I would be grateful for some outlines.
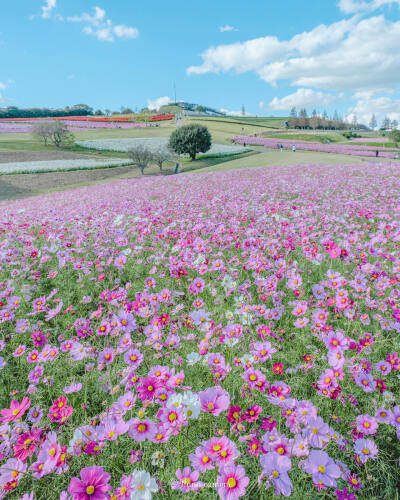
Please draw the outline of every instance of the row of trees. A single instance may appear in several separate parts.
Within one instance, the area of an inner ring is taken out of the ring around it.
[[[387,116],[385,116],[380,127],[380,130],[390,130],[397,129],[397,128],[399,124],[397,120],[392,120]],[[378,123],[375,114],[373,114],[369,123],[370,128],[372,129],[376,129],[378,125]]]
[[[303,107],[298,113],[294,106],[291,110],[288,124],[290,128],[301,129],[312,129],[331,130],[356,128],[357,123],[353,124],[346,123],[344,119],[335,111],[333,116],[330,118],[325,110],[320,115],[315,108],[312,112],[311,116],[308,115],[307,110]]]
[[[99,109],[95,113],[92,107],[85,104],[76,104],[74,106],[56,109],[44,108],[34,108],[22,109],[14,106],[10,106],[6,108],[0,108],[0,118],[42,118],[47,117],[80,116],[87,116],[95,114],[103,114]]]

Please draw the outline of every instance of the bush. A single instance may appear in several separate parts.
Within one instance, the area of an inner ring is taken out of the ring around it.
[[[128,150],[127,155],[136,165],[141,171],[142,176],[146,167],[147,169],[148,164],[154,160],[154,156],[152,152],[147,148],[142,145]]]
[[[74,136],[68,129],[66,124],[62,121],[58,120],[56,121],[47,121],[35,123],[32,128],[32,133],[37,139],[42,141],[46,145],[51,144],[59,148],[63,148],[72,147],[75,141]]]
[[[200,152],[205,153],[211,148],[212,140],[211,135],[207,128],[207,127],[195,124],[186,125],[176,130],[171,134],[168,147],[174,152],[178,154],[188,154],[193,161],[196,157],[196,154]]]
[[[397,147],[400,142],[400,130],[394,129],[389,134],[390,139],[392,140],[396,147]]]

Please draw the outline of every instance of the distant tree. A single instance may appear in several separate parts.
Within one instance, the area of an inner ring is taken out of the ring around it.
[[[393,129],[389,134],[389,136],[395,145],[397,148],[400,142],[400,130],[396,129]]]
[[[309,122],[307,112],[308,111],[304,108],[300,110],[299,115],[299,126],[302,128],[306,128],[309,126]]]
[[[375,129],[377,126],[377,122],[375,114],[372,114],[371,119],[369,123],[369,127],[372,129]]]
[[[141,145],[137,147],[129,149],[127,152],[127,156],[133,161],[140,170],[143,176],[144,171],[153,160],[154,158],[152,151],[145,147]]]
[[[103,112],[99,109],[97,109],[94,113],[94,115],[98,116],[102,116],[103,114]]]
[[[32,128],[32,134],[46,145],[52,144],[58,148],[66,148],[71,147],[74,143],[74,137],[72,133],[68,130],[67,126],[64,122],[60,120],[54,121],[48,121],[35,123]]]
[[[173,157],[169,151],[162,148],[159,148],[158,150],[153,153],[153,160],[158,166],[160,170],[160,172],[162,171],[162,167],[164,162],[169,160]]]
[[[168,147],[172,151],[178,154],[188,154],[193,161],[196,157],[196,154],[200,152],[205,153],[211,148],[212,140],[211,135],[206,126],[194,124],[190,124],[177,129],[171,134]]]
[[[358,124],[358,120],[356,114],[354,113],[352,121],[352,126],[355,130],[357,128]]]
[[[398,121],[394,119],[393,121],[392,119],[391,125],[392,129],[397,129],[398,127]]]
[[[195,111],[200,112],[205,112],[206,110],[206,108],[204,106],[200,105],[198,105],[195,109]]]
[[[387,130],[385,129],[389,129],[391,124],[391,119],[390,121],[389,117],[385,116],[383,120],[381,128]]]
[[[111,115],[111,110],[107,109],[105,109],[105,114],[107,115]]]
[[[289,124],[291,128],[297,128],[298,126],[298,120],[297,111],[295,107],[292,107],[291,111],[290,112]]]

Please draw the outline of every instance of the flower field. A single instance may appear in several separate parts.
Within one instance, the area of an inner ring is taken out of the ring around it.
[[[77,500],[194,498],[230,500],[272,498],[281,495],[295,499],[398,499],[400,442],[399,358],[400,306],[400,181],[398,163],[361,165],[273,167],[120,181],[0,204],[0,454],[0,498]]]
[[[56,160],[30,161],[16,162],[0,163],[0,175],[8,174],[27,173],[49,172],[74,170],[79,169],[91,169],[95,168],[119,166],[131,164],[130,160],[118,158],[87,159],[81,158],[82,159]]]
[[[355,156],[375,157],[378,150],[380,158],[381,157],[393,159],[398,157],[400,150],[398,149],[372,146],[363,145],[341,144],[324,144],[317,142],[313,142],[298,140],[280,139],[246,136],[236,136],[233,138],[236,143],[251,145],[261,145],[268,148],[277,148],[277,144],[281,144],[286,148],[291,148],[295,145],[297,149],[302,150],[341,154]]]
[[[101,121],[75,120],[69,120],[67,119],[62,121],[66,124],[69,131],[76,132],[99,129],[120,129],[143,128],[156,126],[154,125],[156,124],[139,122]],[[22,123],[6,122],[0,121],[0,134],[5,133],[30,133],[32,130],[32,126],[34,122],[31,123],[27,121]]]
[[[142,146],[154,151],[161,149],[168,150],[169,137],[148,137],[146,138],[131,138],[109,139],[97,139],[81,141],[76,142],[77,145],[90,149],[115,151],[120,152],[126,152],[131,148]],[[243,153],[249,151],[249,149],[236,145],[235,146],[213,143],[211,147],[207,152],[206,155],[223,154],[228,154]]]

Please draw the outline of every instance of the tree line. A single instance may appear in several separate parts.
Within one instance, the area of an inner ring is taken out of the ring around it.
[[[81,116],[87,116],[95,114],[93,108],[85,104],[76,104],[76,105],[69,107],[55,109],[45,108],[32,108],[22,109],[14,106],[10,106],[5,108],[0,108],[0,118],[37,118],[54,117]]]
[[[357,123],[348,124],[335,110],[333,117],[329,117],[326,111],[324,111],[320,114],[314,109],[310,116],[305,108],[300,109],[298,113],[294,106],[290,111],[290,116],[287,123],[290,128],[299,129],[329,130],[334,130],[341,129],[339,130],[354,128],[359,128]]]

